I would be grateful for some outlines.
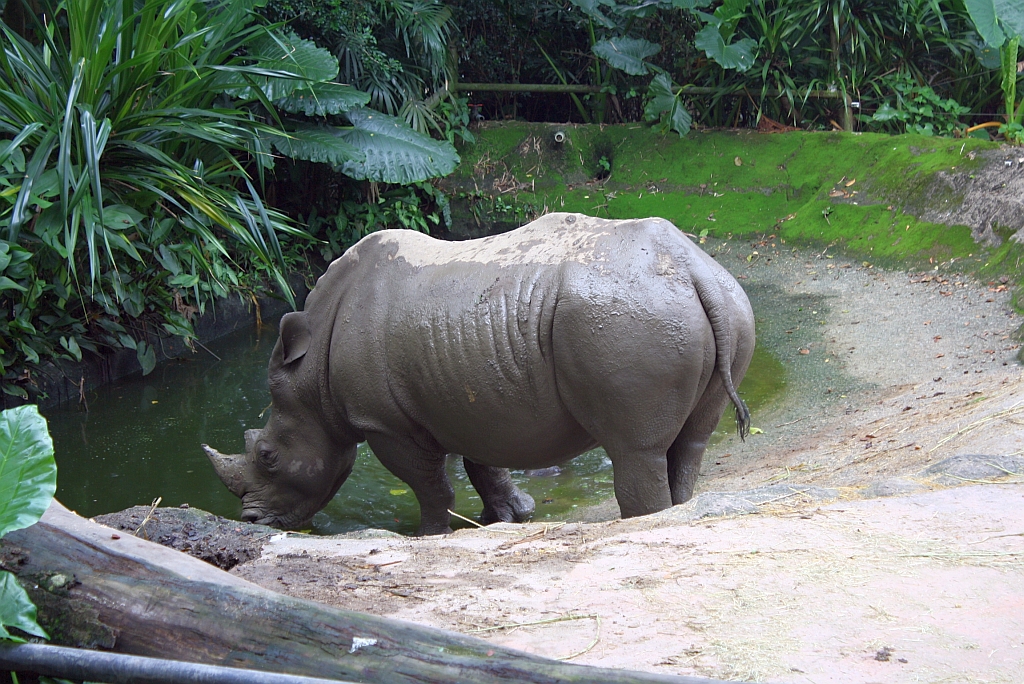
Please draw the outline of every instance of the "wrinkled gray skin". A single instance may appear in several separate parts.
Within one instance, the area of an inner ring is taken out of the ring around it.
[[[656,512],[691,498],[706,444],[731,398],[742,436],[749,425],[749,413],[735,391],[754,351],[754,322],[748,300],[736,281],[670,223],[660,219],[613,221],[556,212],[507,234],[463,242],[441,242],[414,231],[383,231],[364,238],[330,266],[307,299],[304,311],[285,315],[269,366],[273,411],[265,429],[246,431],[246,455],[226,456],[204,445],[224,483],[243,500],[243,519],[284,528],[302,527],[332,498],[352,470],[358,442],[366,441],[383,464],[413,490],[421,506],[420,534],[448,533],[454,493],[445,471],[445,454],[463,455],[466,469],[484,503],[483,522],[528,520],[534,501],[513,484],[506,468],[541,469],[560,464],[596,446],[604,446],[613,464],[615,492],[623,518]]]

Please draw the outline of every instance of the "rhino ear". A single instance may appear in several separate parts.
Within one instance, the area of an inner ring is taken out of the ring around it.
[[[311,338],[306,312],[291,312],[284,315],[280,322],[280,340],[282,347],[284,364],[289,364],[303,357],[307,352]]]

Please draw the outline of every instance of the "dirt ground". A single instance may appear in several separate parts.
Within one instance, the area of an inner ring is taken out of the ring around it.
[[[278,534],[270,538],[259,559],[240,563],[232,572],[268,588],[325,603],[459,631],[539,654],[604,666],[727,679],[780,682],[1024,682],[1024,386],[1014,333],[1021,323],[999,278],[982,283],[957,274],[957,264],[939,264],[922,273],[888,270],[819,252],[799,251],[770,239],[704,245],[743,283],[755,308],[759,339],[780,359],[788,374],[785,396],[753,417],[759,431],[742,444],[734,435],[709,449],[695,500],[651,517],[617,521],[614,501],[582,512],[579,522],[496,526],[419,540],[373,531],[333,538]]]

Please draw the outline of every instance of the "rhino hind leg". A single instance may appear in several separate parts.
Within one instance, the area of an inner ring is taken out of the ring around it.
[[[673,505],[684,503],[692,498],[707,445],[720,420],[728,420],[722,417],[732,400],[721,374],[716,372],[690,412],[682,429],[667,452],[669,483]],[[731,375],[738,382],[744,377],[753,353],[753,332],[748,335],[741,336],[736,343],[736,354],[731,367]],[[744,403],[737,404],[737,425],[742,438],[744,430],[743,423],[749,425],[750,415]]]
[[[408,485],[413,491],[420,506],[420,524],[416,535],[422,536],[451,533],[449,512],[455,505],[454,491],[445,468],[446,454],[427,451],[408,439],[397,438],[377,433],[367,435],[367,442],[379,461],[393,474]]]
[[[672,505],[684,503],[692,498],[700,470],[703,457],[709,440],[729,399],[724,387],[720,386],[718,393],[706,392],[668,451],[667,456],[669,483]]]
[[[498,522],[526,522],[531,518],[535,510],[535,503],[532,497],[518,488],[512,480],[508,469],[481,465],[463,457],[463,461],[468,477],[485,504],[481,517],[482,524],[486,525]]]

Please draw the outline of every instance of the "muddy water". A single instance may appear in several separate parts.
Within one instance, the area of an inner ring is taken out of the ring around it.
[[[151,503],[160,496],[164,507],[186,504],[238,519],[241,504],[218,480],[199,445],[206,442],[232,454],[243,450],[243,429],[263,426],[266,418],[260,416],[270,403],[265,370],[277,333],[242,331],[221,340],[187,360],[164,363],[147,377],[134,377],[89,394],[88,405],[49,409],[46,413],[55,445],[58,470],[58,499],[85,517]],[[334,534],[370,526],[412,534],[418,523],[418,507],[411,490],[382,467],[366,446],[361,444],[356,469],[332,502],[313,519],[313,533]],[[613,496],[611,463],[602,449],[593,450],[563,466],[561,474],[551,477],[530,477],[515,472],[515,479],[537,502],[536,520],[560,520],[575,508],[594,504]],[[756,414],[758,408],[781,393],[784,383],[781,364],[760,347],[739,391]],[[478,515],[482,505],[458,461],[451,459],[448,466],[456,492],[456,512],[472,519]],[[729,411],[719,430],[733,430]],[[469,525],[455,520],[456,527]]]

